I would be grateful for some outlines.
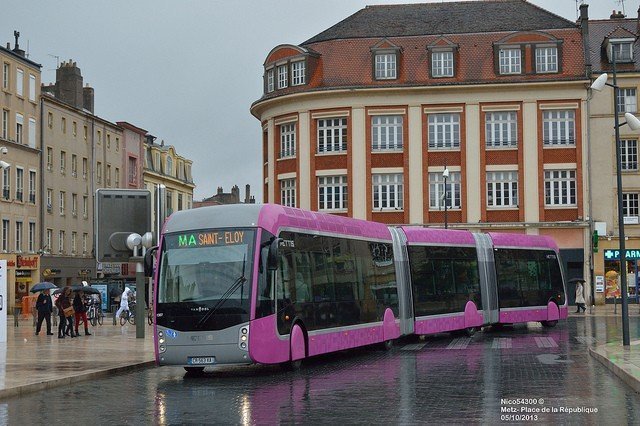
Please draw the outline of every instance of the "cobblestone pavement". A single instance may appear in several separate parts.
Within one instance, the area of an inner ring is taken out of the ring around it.
[[[589,355],[587,347],[619,339],[620,320],[612,317],[572,317],[552,329],[545,329],[535,324],[482,332],[471,338],[445,334],[419,339],[400,341],[389,353],[372,347],[309,360],[299,372],[283,372],[277,367],[227,367],[205,372],[204,377],[188,377],[180,368],[153,368],[0,401],[0,423],[17,424],[290,424],[422,424],[426,423],[491,424],[510,421],[567,424],[640,424],[640,396]],[[640,317],[630,319],[632,338],[640,337]]]

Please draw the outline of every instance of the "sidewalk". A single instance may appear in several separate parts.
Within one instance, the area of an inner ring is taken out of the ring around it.
[[[577,317],[584,316],[597,316],[595,317],[619,316],[621,317],[622,308],[619,303],[615,308],[613,304],[608,304],[604,305],[597,305],[593,307],[589,306],[586,307],[586,313],[579,313],[579,314],[575,312],[576,308],[575,305],[569,306],[569,316],[573,316]],[[640,316],[640,307],[635,303],[628,303],[628,311],[629,317],[636,317]]]
[[[91,336],[85,336],[83,330],[78,338],[57,339],[57,327],[52,326],[53,336],[46,335],[46,322],[39,336],[35,336],[35,329],[31,318],[22,317],[19,322],[19,326],[15,328],[13,317],[9,316],[6,343],[0,343],[0,400],[30,392],[47,389],[80,381],[109,376],[120,372],[152,366],[154,361],[152,333],[154,326],[146,326],[144,339],[136,337],[136,325],[112,325],[112,317],[106,317],[103,326],[90,327]]]
[[[590,348],[589,349],[590,354],[636,391],[640,393],[640,340],[630,341],[629,348],[624,349],[621,342],[615,342]]]

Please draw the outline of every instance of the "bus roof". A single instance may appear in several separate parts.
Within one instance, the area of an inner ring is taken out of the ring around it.
[[[434,228],[427,228],[416,226],[402,226],[401,228],[404,232],[407,238],[407,242],[414,245],[424,243],[430,244],[463,245],[475,245],[475,240],[471,232],[463,230],[449,230]]]
[[[319,232],[331,234],[357,236],[382,240],[391,240],[390,232],[385,224],[367,221],[329,214],[309,211],[272,204],[234,204],[230,205],[210,206],[176,212],[169,217],[164,228],[165,233],[179,232],[197,229],[247,227],[255,227],[260,226],[275,235],[282,229],[294,229],[302,231]]]
[[[540,235],[513,234],[505,233],[497,233],[492,232],[488,233],[492,240],[494,247],[520,247],[543,248],[549,248],[558,251],[559,249],[555,241],[551,237]]]

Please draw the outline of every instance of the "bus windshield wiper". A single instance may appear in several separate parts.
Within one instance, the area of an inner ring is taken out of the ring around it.
[[[211,317],[229,298],[239,287],[243,287],[244,282],[246,282],[245,273],[246,255],[245,253],[243,257],[243,261],[242,274],[234,282],[229,288],[220,298],[216,304],[199,320],[195,327],[196,328],[201,328]],[[239,302],[242,303],[242,298]]]

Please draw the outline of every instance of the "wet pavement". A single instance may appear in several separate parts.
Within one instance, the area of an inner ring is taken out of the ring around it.
[[[281,423],[334,424],[338,422],[349,424],[497,423],[624,424],[640,424],[640,395],[589,354],[589,349],[620,340],[620,319],[613,316],[572,316],[551,330],[533,324],[478,333],[472,338],[442,334],[424,339],[402,340],[390,351],[367,348],[311,359],[298,372],[283,372],[277,367],[224,367],[208,371],[201,377],[190,377],[181,368],[155,367],[11,398],[0,398],[0,424],[80,424],[85,422],[116,424],[269,424]],[[640,337],[640,317],[633,315],[630,319],[632,340]],[[101,353],[108,358],[113,354]]]

